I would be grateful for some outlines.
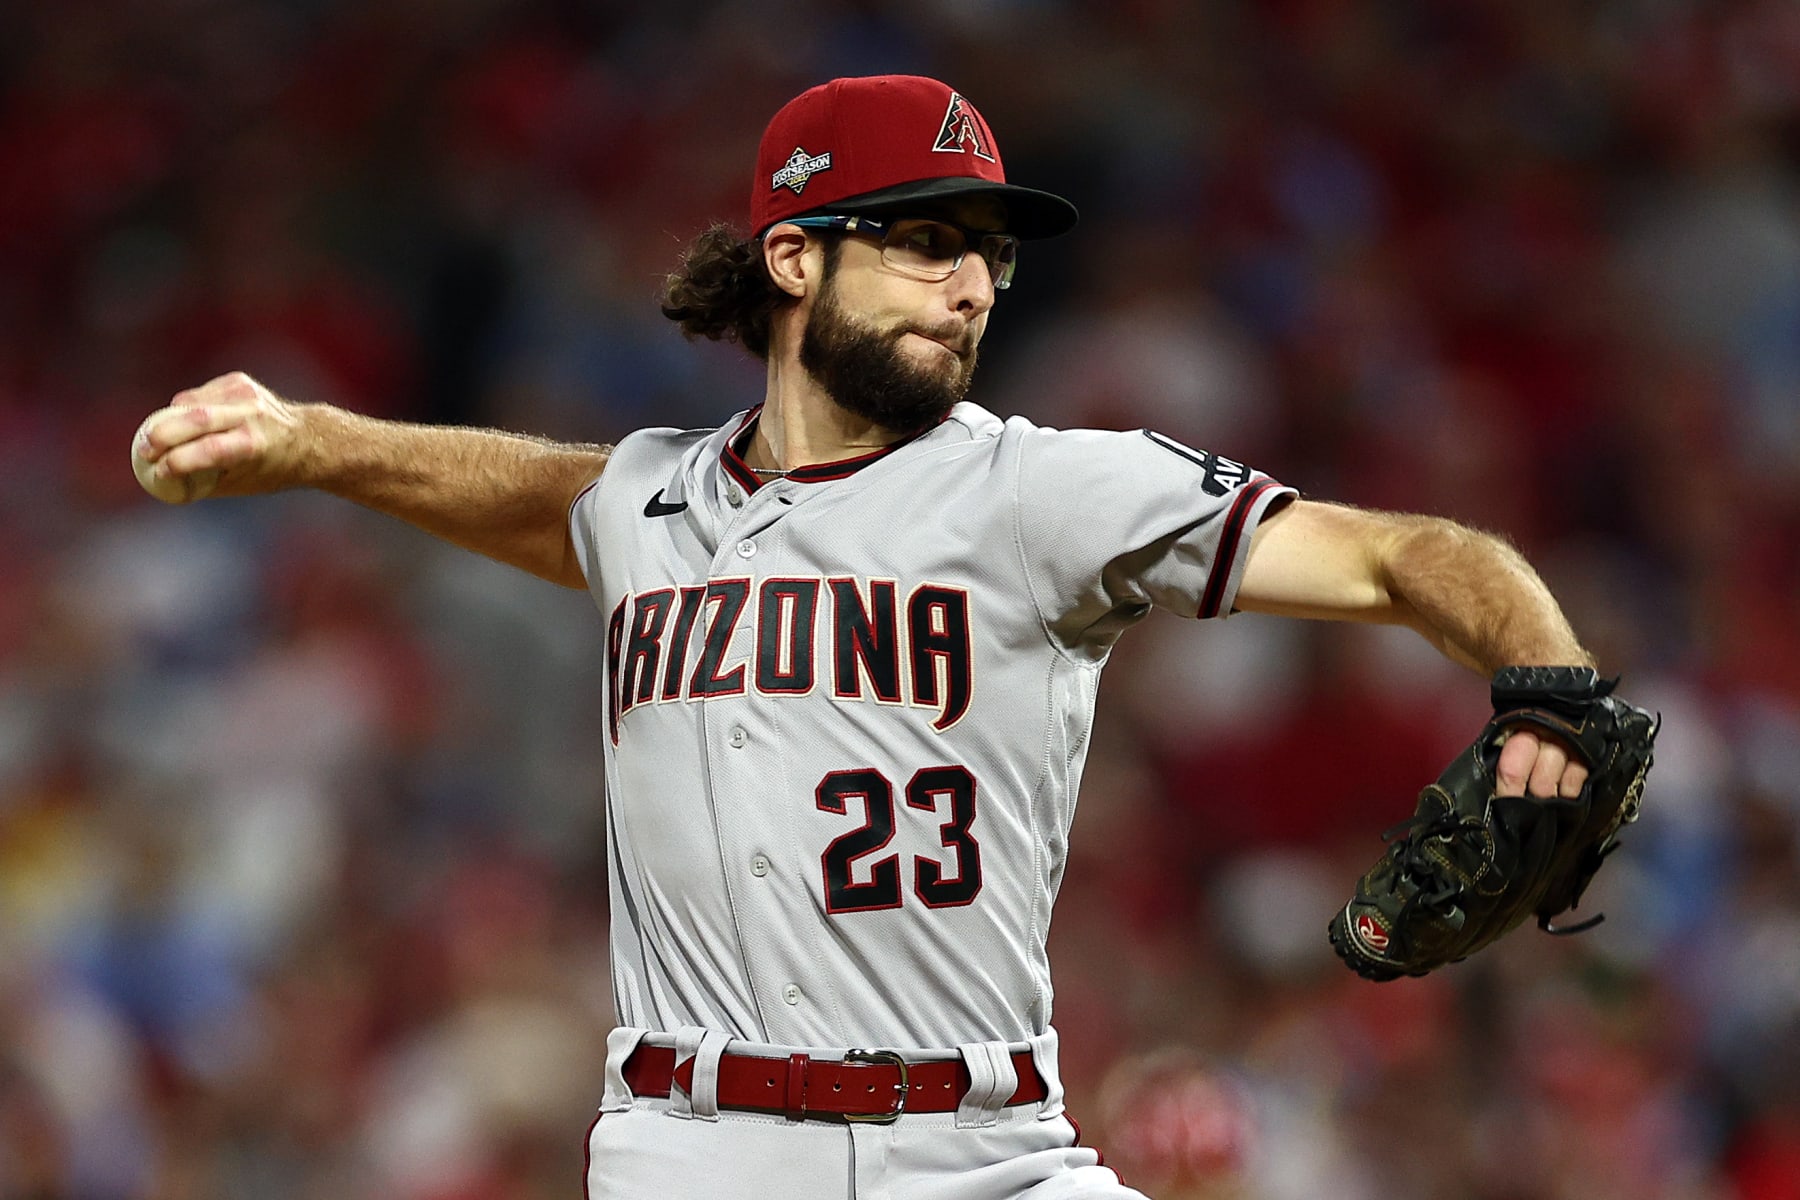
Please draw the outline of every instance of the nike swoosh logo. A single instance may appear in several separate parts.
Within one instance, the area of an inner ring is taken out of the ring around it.
[[[662,498],[665,493],[659,492],[651,497],[644,509],[644,516],[651,518],[669,516],[682,512],[688,508],[688,502],[674,503],[665,503]]]

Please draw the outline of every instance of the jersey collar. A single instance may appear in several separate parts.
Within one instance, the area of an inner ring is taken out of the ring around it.
[[[921,431],[867,454],[826,463],[811,464],[793,469],[783,476],[759,477],[746,463],[744,456],[749,447],[763,406],[759,405],[748,413],[738,427],[726,441],[720,457],[724,471],[748,492],[753,492],[776,477],[804,483],[817,483],[845,478],[900,449],[930,430]]]

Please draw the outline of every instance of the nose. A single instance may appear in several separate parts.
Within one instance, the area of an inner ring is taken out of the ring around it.
[[[966,316],[975,317],[982,315],[993,307],[997,295],[991,271],[985,260],[971,250],[950,278],[948,299],[955,311]]]

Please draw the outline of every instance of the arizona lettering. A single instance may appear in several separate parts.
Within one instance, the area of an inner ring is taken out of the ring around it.
[[[973,690],[969,593],[966,589],[931,583],[918,584],[903,599],[894,580],[837,578],[717,578],[701,586],[651,589],[622,599],[608,619],[608,704],[610,736],[617,745],[621,720],[638,705],[739,695],[804,696],[826,686],[835,700],[919,706],[934,711],[933,729],[946,731],[966,714]]]

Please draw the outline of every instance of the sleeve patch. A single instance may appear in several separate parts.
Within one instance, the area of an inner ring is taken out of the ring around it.
[[[1160,447],[1192,463],[1202,470],[1201,488],[1208,494],[1217,497],[1226,496],[1249,481],[1255,473],[1245,464],[1205,450],[1190,448],[1152,431],[1143,429],[1144,436]]]

